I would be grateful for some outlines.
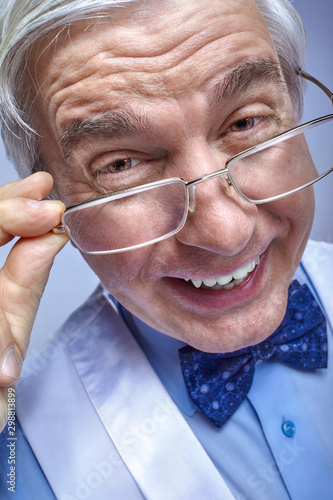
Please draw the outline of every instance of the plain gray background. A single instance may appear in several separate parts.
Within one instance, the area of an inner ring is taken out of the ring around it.
[[[52,335],[68,316],[93,290],[98,283],[97,279],[76,250],[69,243],[57,257],[44,295],[33,331],[29,355],[35,353]],[[320,80],[333,91],[333,65],[332,61],[333,35],[332,25],[333,17],[333,0],[295,0],[294,5],[301,15],[306,27],[308,39],[308,47],[306,69]],[[317,204],[315,221],[312,233],[312,239],[333,242],[333,221],[332,212],[333,174],[320,183],[316,189]],[[333,113],[332,108],[327,98],[318,99],[317,94],[309,84],[306,100],[306,111],[305,119],[309,119],[319,115]],[[17,178],[15,171],[6,158],[2,144],[0,141],[0,180],[1,184]],[[4,262],[8,251],[7,247],[0,249],[0,265]],[[333,148],[331,144],[329,157],[332,158]]]

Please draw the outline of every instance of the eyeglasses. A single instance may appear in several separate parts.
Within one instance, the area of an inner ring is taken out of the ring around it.
[[[223,169],[217,171],[188,182],[180,178],[170,178],[128,188],[70,206],[63,212],[61,225],[53,230],[57,232],[66,232],[74,245],[86,254],[112,254],[136,249],[159,242],[174,235],[182,229],[189,213],[195,210],[197,184],[218,178],[225,190],[235,189],[239,196],[249,203],[260,204],[272,202],[293,194],[313,184],[333,171],[332,153],[326,160],[322,160],[324,148],[331,147],[333,136],[333,113],[316,119],[277,134],[273,124],[268,120],[261,133],[260,143],[252,144],[251,134],[247,134],[247,139],[237,146],[242,151],[228,158]],[[317,85],[333,101],[333,94],[320,82],[302,70],[298,70],[299,75]],[[311,144],[310,157],[307,144]]]

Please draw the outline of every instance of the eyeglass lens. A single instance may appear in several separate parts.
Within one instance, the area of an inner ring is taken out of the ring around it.
[[[171,235],[182,225],[187,209],[187,195],[185,183],[178,181],[144,190],[138,193],[121,197],[114,200],[86,207],[64,214],[63,221],[74,242],[78,247],[87,252],[104,252],[110,250],[116,250],[128,248]]]
[[[231,163],[230,167],[230,175],[240,191],[252,201],[260,201],[281,195],[312,182],[333,167],[333,118],[319,123],[312,127],[305,129],[305,132],[285,140]]]

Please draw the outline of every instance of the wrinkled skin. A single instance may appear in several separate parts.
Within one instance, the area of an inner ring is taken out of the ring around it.
[[[212,90],[219,79],[242,61],[264,58],[276,61],[275,51],[263,21],[255,5],[251,1],[217,0],[209,3],[186,1],[164,12],[151,2],[144,11],[117,11],[113,23],[105,22],[93,27],[78,26],[58,41],[56,47],[44,54],[37,64],[37,81],[42,90],[38,103],[42,153],[55,180],[57,196],[66,204],[88,199],[108,191],[116,174],[120,187],[128,175],[134,184],[146,180],[146,167],[162,170],[165,177],[179,176],[189,180],[218,169],[226,158],[221,149],[221,136],[238,117],[268,114],[281,118],[294,113],[288,96],[277,84],[263,85],[254,82],[249,89],[227,101],[212,102]],[[207,351],[228,351],[263,340],[279,325],[285,312],[288,287],[306,244],[313,216],[313,199],[310,191],[267,205],[255,206],[245,202],[233,190],[226,194],[218,180],[198,185],[196,209],[189,217],[182,231],[173,237],[146,248],[116,255],[86,256],[86,260],[114,296],[136,315],[159,330]],[[64,132],[73,119],[91,119],[106,111],[128,110],[129,105],[132,113],[142,125],[139,130],[117,135],[97,133],[79,138],[64,161],[61,142]],[[257,257],[261,255],[261,264],[247,283],[227,293],[194,289],[179,279],[198,278],[225,275]],[[111,162],[128,157],[141,160],[132,170],[114,173],[104,168]]]
[[[184,0],[170,4],[163,10],[164,2],[145,2],[144,9],[137,6],[112,11],[112,22],[107,18],[97,24],[78,24],[62,34],[45,50],[51,39],[41,41],[31,56],[30,69],[39,90],[35,106],[41,152],[46,168],[54,179],[56,195],[67,205],[109,192],[115,179],[119,183],[149,181],[152,170],[159,172],[161,177],[179,177],[190,180],[221,168],[226,160],[223,145],[226,135],[233,132],[236,120],[259,117],[258,124],[264,116],[277,121],[294,115],[287,91],[281,91],[281,82],[264,83],[255,79],[246,88],[226,100],[223,95],[213,100],[217,82],[243,61],[278,60],[258,7],[250,0],[203,1]],[[97,256],[85,255],[86,260],[112,294],[129,310],[160,331],[210,352],[229,351],[259,342],[273,332],[284,316],[289,284],[302,255],[311,228],[314,206],[312,191],[308,190],[273,203],[256,206],[242,200],[232,188],[227,191],[217,179],[198,185],[195,211],[190,213],[184,228],[175,236],[142,249],[114,255]],[[42,199],[51,189],[49,174],[41,173],[28,185],[24,180],[2,190],[2,244],[11,234],[23,237],[2,272],[0,304],[5,315],[14,296],[16,321],[3,329],[1,344],[3,354],[14,340],[20,363],[24,355],[34,314],[54,256],[64,243],[66,238],[45,233],[57,222],[63,205],[59,202],[40,207],[32,224],[31,207],[27,208],[26,199]],[[128,116],[138,126],[121,133],[102,130],[85,135],[64,147],[69,124],[78,119],[90,121],[101,114],[116,111]],[[226,275],[260,256],[260,264],[243,284],[229,291],[197,289],[183,280]],[[127,158],[136,159],[132,169],[114,173],[109,167],[114,161]],[[305,147],[292,161],[302,161],[305,168],[312,168]],[[37,248],[39,261],[46,266],[26,265]],[[52,249],[46,257],[40,250],[45,244]],[[0,381],[5,385],[13,380],[3,377]],[[24,277],[17,262],[24,262]],[[12,272],[10,285],[5,279]]]

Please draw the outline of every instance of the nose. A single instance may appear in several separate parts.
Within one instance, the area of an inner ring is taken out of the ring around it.
[[[192,198],[191,209],[188,214],[187,220],[183,228],[176,236],[179,242],[186,245],[196,247],[227,256],[236,255],[245,247],[251,238],[255,229],[258,211],[256,205],[247,202],[241,198],[233,187],[229,185],[225,178],[215,178],[195,185],[195,198],[191,187],[190,198]]]

